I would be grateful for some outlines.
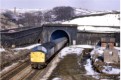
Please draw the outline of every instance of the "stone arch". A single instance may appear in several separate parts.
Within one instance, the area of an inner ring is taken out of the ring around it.
[[[55,39],[63,37],[67,37],[69,45],[71,42],[70,36],[68,32],[64,30],[55,30],[51,33],[50,38],[49,36],[50,41]]]

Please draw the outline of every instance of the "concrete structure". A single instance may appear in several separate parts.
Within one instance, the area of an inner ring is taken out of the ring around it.
[[[67,37],[68,38],[68,42],[70,45],[74,43],[73,42],[77,40],[77,25],[72,25],[74,24],[69,25],[68,23],[68,25],[64,24],[45,24],[47,25],[43,25],[42,38],[42,43],[44,43],[58,38],[63,37]]]
[[[104,62],[108,63],[112,63],[117,64],[119,61],[118,50],[117,50],[113,48],[114,49],[105,49],[104,52]]]

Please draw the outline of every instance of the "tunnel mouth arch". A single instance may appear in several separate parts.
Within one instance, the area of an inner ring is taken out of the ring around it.
[[[70,43],[70,39],[68,33],[66,31],[62,30],[55,30],[55,32],[54,30],[50,36],[50,41],[60,38],[65,37],[68,39],[68,43]]]

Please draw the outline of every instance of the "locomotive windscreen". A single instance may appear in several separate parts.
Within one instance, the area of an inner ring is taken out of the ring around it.
[[[34,51],[42,51],[46,53],[47,53],[47,52],[46,48],[40,45],[35,47],[31,50]]]

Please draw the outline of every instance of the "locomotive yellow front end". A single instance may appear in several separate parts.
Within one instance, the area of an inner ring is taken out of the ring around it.
[[[30,59],[32,67],[33,68],[41,68],[42,64],[46,63],[45,62],[45,53],[41,52],[37,51],[39,52],[31,52],[30,55]]]
[[[31,52],[30,57],[31,62],[45,62],[45,54],[42,52]]]

